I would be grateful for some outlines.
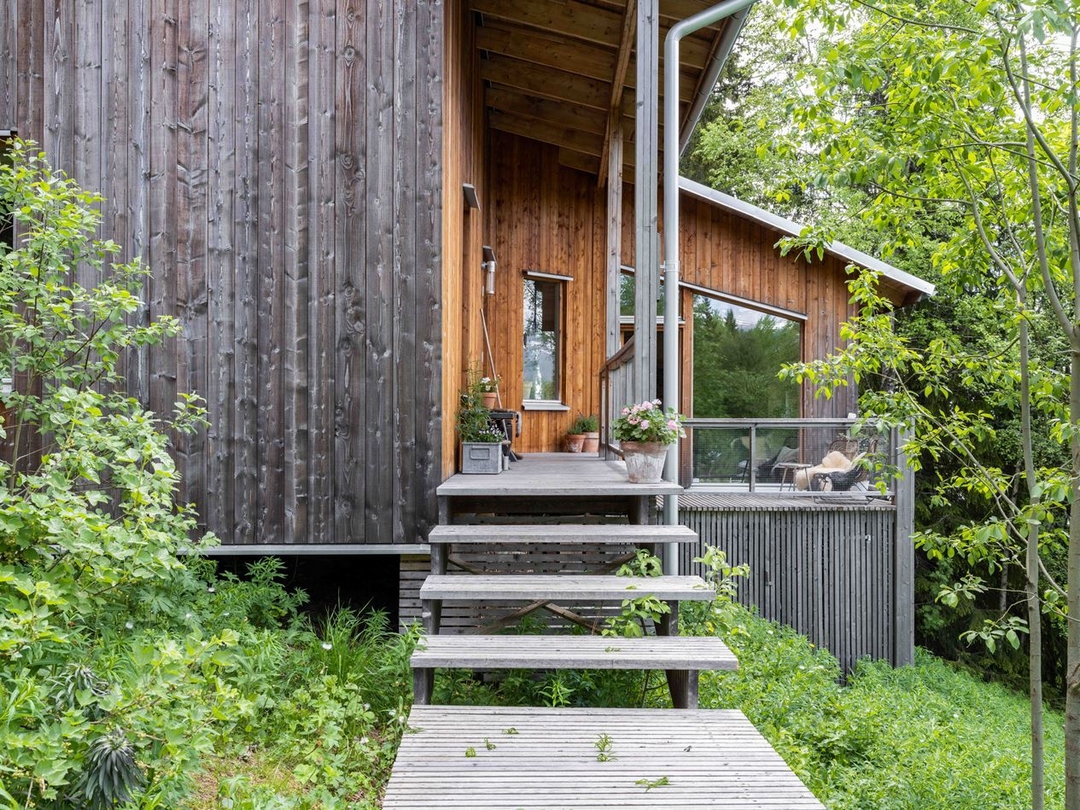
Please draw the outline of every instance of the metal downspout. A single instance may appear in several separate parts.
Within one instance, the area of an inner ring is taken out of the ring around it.
[[[680,131],[676,123],[679,119],[679,46],[682,38],[698,30],[749,8],[757,0],[726,0],[677,23],[669,29],[665,41],[664,64],[665,70],[664,83],[663,230],[664,289],[665,293],[663,349],[664,367],[664,390],[666,407],[679,408],[679,371],[678,352],[680,296],[679,289],[679,183]],[[679,467],[679,445],[677,441],[669,446],[664,475],[665,480],[677,483]],[[664,523],[675,526],[678,522],[678,495],[665,497]],[[667,544],[664,553],[664,571],[671,574],[678,574],[677,545]]]

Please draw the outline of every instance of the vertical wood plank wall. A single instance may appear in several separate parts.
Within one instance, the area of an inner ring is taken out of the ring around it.
[[[556,149],[515,135],[491,131],[485,241],[494,246],[499,262],[496,297],[486,302],[494,354],[501,377],[504,407],[522,408],[522,271],[535,270],[573,277],[565,286],[564,401],[570,412],[524,412],[522,436],[514,446],[525,453],[560,450],[564,432],[578,412],[586,414],[597,412],[596,374],[604,358],[606,215],[606,197],[592,176],[559,165]],[[782,257],[775,247],[779,233],[684,194],[681,217],[681,274],[686,282],[806,315],[803,339],[803,359],[823,357],[840,346],[839,326],[854,313],[845,285],[846,277],[842,262],[830,256],[813,265],[795,257]],[[830,400],[816,398],[808,385],[803,394],[803,417],[841,417],[856,409],[854,388],[840,392]],[[623,224],[623,264],[634,266],[632,195],[625,194]],[[683,408],[688,409],[692,320],[684,327]],[[684,313],[689,311],[690,294],[684,294]]]
[[[179,392],[194,391],[206,400],[211,425],[207,433],[175,442],[187,498],[195,500],[205,525],[228,543],[417,543],[435,516],[434,489],[443,474],[443,216],[443,4],[437,0],[86,0],[78,3],[14,0],[0,17],[0,124],[39,142],[56,166],[107,197],[101,231],[153,268],[146,290],[150,316],[174,315],[183,323],[183,338],[139,357],[128,369],[130,389],[158,412],[168,413]]]
[[[911,544],[908,537],[897,537],[895,508],[808,508],[793,510],[750,508],[741,511],[680,507],[680,522],[699,533],[699,543],[681,548],[683,573],[701,573],[701,564],[692,562],[704,542],[722,549],[731,565],[749,564],[749,579],[738,579],[738,602],[755,606],[761,616],[788,625],[837,657],[844,672],[850,672],[860,657],[888,660],[895,665],[910,663],[913,639],[904,635],[906,624],[897,605],[895,551]]]
[[[483,108],[474,27],[466,2],[447,2],[445,11],[446,65],[445,75],[446,113],[443,159],[445,176],[443,214],[444,251],[443,258],[443,301],[444,325],[442,406],[446,415],[442,443],[442,472],[445,477],[456,471],[455,460],[458,442],[454,424],[460,393],[466,384],[469,367],[479,367],[485,355],[480,311],[484,304],[482,262],[482,245],[487,244],[483,220],[493,203],[485,181]],[[470,209],[465,205],[463,184],[471,184],[478,192],[481,210]],[[496,250],[497,262],[502,265],[504,257]]]

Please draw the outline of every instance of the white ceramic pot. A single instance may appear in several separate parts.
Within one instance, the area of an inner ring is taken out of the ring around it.
[[[622,441],[621,446],[627,468],[629,481],[633,483],[656,483],[662,480],[662,474],[667,452],[667,445],[657,442],[640,442]]]

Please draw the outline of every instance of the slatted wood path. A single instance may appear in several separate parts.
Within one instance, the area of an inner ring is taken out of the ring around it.
[[[678,808],[682,810],[769,810],[822,810],[822,806],[740,712],[728,710],[674,711],[631,709],[571,709],[414,706],[408,725],[415,731],[404,735],[383,805],[384,810],[607,810],[618,808]],[[600,761],[598,744],[606,736],[610,741],[607,761]]]
[[[431,570],[420,590],[426,634],[413,654],[414,704],[382,806],[388,810],[417,808],[470,810],[635,808],[817,808],[821,806],[739,711],[698,711],[698,673],[705,669],[736,669],[737,660],[719,639],[678,636],[678,603],[713,599],[713,590],[698,576],[631,577],[592,573],[447,574],[452,546],[497,548],[617,546],[656,548],[662,543],[693,543],[696,533],[683,527],[647,526],[651,498],[678,490],[672,483],[640,487],[628,483],[618,461],[544,459],[519,461],[499,477],[455,475],[439,488],[440,515],[447,521],[430,532]],[[563,709],[430,706],[435,672],[438,667],[486,669],[664,669],[676,711],[631,709]],[[544,607],[588,624],[553,600],[618,603],[648,595],[667,602],[670,614],[655,623],[656,637],[612,638],[595,635],[441,635],[443,602],[524,602],[521,615]],[[470,499],[465,512],[479,503],[500,513],[539,508],[545,515],[552,498],[565,499],[574,509],[588,511],[596,501],[608,506],[622,497],[629,525],[454,525],[455,500]]]

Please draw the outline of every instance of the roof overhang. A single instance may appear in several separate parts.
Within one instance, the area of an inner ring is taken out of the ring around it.
[[[847,263],[872,270],[880,274],[883,284],[898,295],[889,296],[907,306],[923,297],[935,294],[935,286],[928,282],[841,242],[834,241],[824,246],[827,253]],[[760,224],[785,236],[798,236],[805,230],[803,225],[771,213],[761,208],[686,178],[680,177],[679,184],[681,192],[707,202],[733,214]]]
[[[637,0],[467,0],[476,24],[475,45],[480,57],[480,72],[489,127],[557,146],[562,165],[596,174],[602,181],[605,175],[600,169],[615,131],[622,131],[624,164],[628,177],[633,174],[635,132]],[[686,144],[745,19],[744,14],[706,28],[684,39],[680,54],[680,145]],[[672,25],[715,4],[716,0],[659,0],[661,42]],[[658,113],[662,130],[663,101],[660,97]],[[665,67],[661,65],[660,87]]]

